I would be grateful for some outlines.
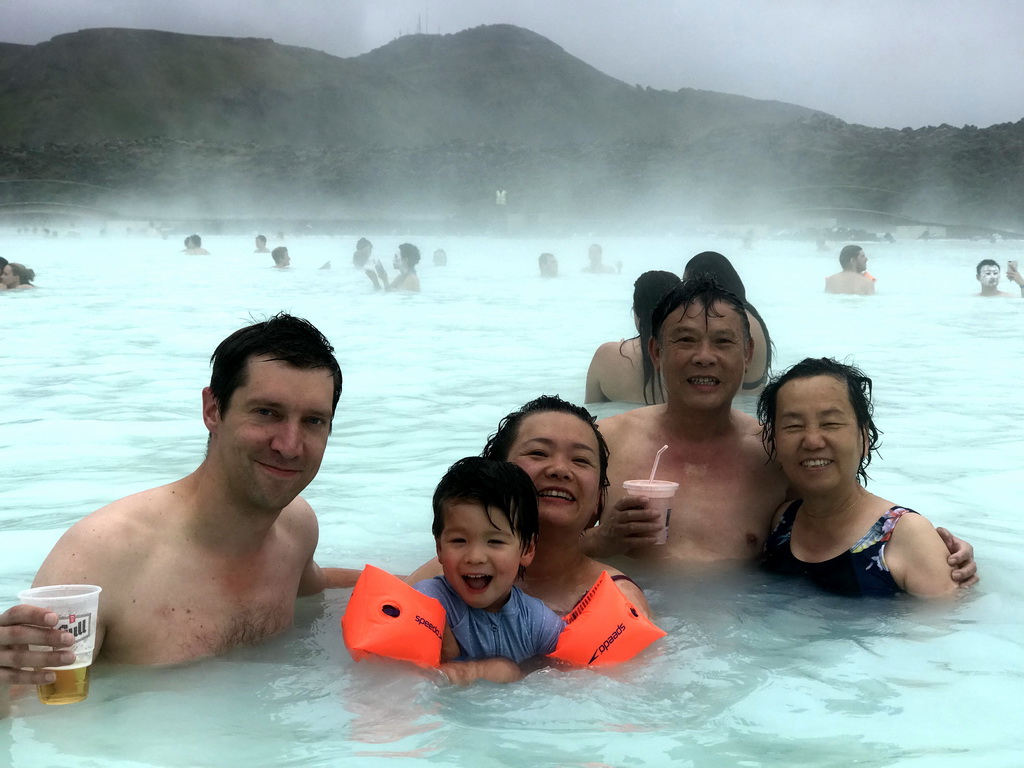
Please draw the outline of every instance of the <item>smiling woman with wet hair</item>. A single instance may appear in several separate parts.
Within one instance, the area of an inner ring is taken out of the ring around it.
[[[785,502],[776,512],[772,528],[764,547],[763,566],[776,572],[804,576],[830,591],[853,596],[881,596],[904,592],[931,597],[951,593],[958,587],[952,579],[946,544],[929,521],[918,513],[868,492],[863,484],[867,481],[866,469],[879,443],[879,431],[874,425],[871,399],[872,381],[858,369],[829,358],[808,358],[792,367],[765,387],[757,407],[767,453],[779,462],[798,500]]]

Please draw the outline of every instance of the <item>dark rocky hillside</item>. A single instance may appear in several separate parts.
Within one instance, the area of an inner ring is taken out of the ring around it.
[[[0,44],[0,182],[0,204],[24,201],[30,178],[83,183],[47,190],[53,199],[136,215],[170,210],[215,216],[279,214],[315,218],[434,216],[465,220],[493,215],[494,189],[508,189],[508,212],[536,220],[676,218],[682,220],[785,220],[861,209],[929,221],[1024,229],[1024,121],[985,128],[941,126],[894,131],[855,126],[805,107],[688,89],[672,92],[630,86],[602,73],[529,30],[498,24],[450,35],[408,35],[362,56],[344,59],[267,40],[203,37],[143,30],[96,29],[65,35],[35,46]]]

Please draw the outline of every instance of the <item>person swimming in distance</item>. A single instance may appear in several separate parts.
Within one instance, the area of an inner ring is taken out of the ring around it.
[[[681,281],[676,274],[665,271],[648,271],[639,276],[634,284],[632,312],[637,335],[619,342],[605,342],[595,352],[587,372],[585,402],[624,402],[652,404],[664,402],[661,380],[655,373],[649,350],[651,335],[651,317],[654,309],[664,296]]]
[[[33,270],[19,263],[10,262],[5,264],[0,272],[0,281],[3,285],[5,290],[16,290],[33,289],[37,287],[31,283],[35,278],[35,274]]]
[[[750,336],[754,346],[753,355],[745,373],[739,394],[757,394],[768,380],[774,349],[766,324],[757,309],[747,300],[745,287],[736,269],[724,255],[716,252],[702,252],[691,258],[684,267],[683,280],[690,279],[698,275],[709,275],[725,289],[740,299],[746,309],[750,330]]]
[[[839,261],[842,268],[840,272],[825,278],[825,292],[833,294],[874,295],[875,291],[875,278],[866,272],[866,267],[868,259],[861,246],[852,244],[844,247],[840,252]]]
[[[608,274],[621,273],[622,267],[622,262],[618,261],[615,266],[603,264],[603,250],[601,245],[595,243],[590,246],[588,250],[588,265],[584,267],[583,272],[594,274]]]
[[[256,248],[254,253],[266,253],[270,252],[267,246],[267,237],[259,233],[255,238],[255,244]]]
[[[187,240],[187,248],[186,252],[190,255],[209,255],[209,253],[202,245],[201,237],[197,234],[192,234]]]
[[[447,257],[446,252],[442,249],[436,249],[433,254],[433,262],[434,266],[447,266]]]
[[[365,268],[372,255],[372,251],[373,247],[371,242],[365,237],[361,237],[357,242],[355,251],[352,258],[353,266],[357,268]]]
[[[394,257],[394,267],[399,270],[399,274],[393,281],[389,281],[386,269],[379,262],[375,263],[373,270],[367,269],[366,272],[375,288],[391,292],[401,291],[420,292],[420,282],[415,269],[421,258],[419,250],[415,245],[408,243],[402,243]]]
[[[558,273],[558,263],[556,258],[552,253],[541,253],[538,259],[538,263],[541,276],[547,278],[557,277]]]
[[[515,586],[535,557],[539,527],[537,491],[527,472],[511,462],[470,456],[453,464],[440,481],[433,496],[433,535],[442,575],[416,582],[413,588],[440,601],[447,615],[442,640],[442,671],[456,681],[481,678],[507,683],[523,676],[517,665],[552,652],[565,625],[560,617],[537,598],[531,597]],[[457,668],[468,663],[473,665],[471,670]]]
[[[1013,294],[998,289],[1001,275],[1001,268],[997,262],[988,258],[980,261],[976,268],[976,277],[981,287],[979,294],[973,294],[980,297],[1013,297]],[[1024,279],[1017,269],[1017,261],[1009,261],[1007,271],[1007,278],[1018,284],[1021,290],[1021,296],[1024,297]]]
[[[279,269],[287,269],[290,265],[290,258],[288,248],[284,246],[278,246],[273,249],[271,253],[274,264],[274,268]]]
[[[774,572],[807,577],[827,590],[851,596],[884,596],[902,592],[925,596],[951,594],[958,587],[951,577],[947,547],[931,523],[918,513],[866,491],[867,467],[877,450],[880,434],[873,421],[872,381],[858,369],[829,358],[806,358],[769,383],[759,398],[758,409],[765,449],[771,459],[779,462],[795,497],[776,509],[771,530],[764,544],[762,566]]]

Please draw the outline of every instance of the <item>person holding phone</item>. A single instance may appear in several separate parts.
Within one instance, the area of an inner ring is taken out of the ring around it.
[[[1001,275],[1000,265],[992,259],[984,259],[976,266],[976,277],[980,284],[981,289],[977,296],[984,297],[1013,297],[1012,293],[1001,291],[998,287]],[[1008,261],[1006,277],[1019,285],[1021,292],[1021,297],[1024,297],[1024,277],[1018,271],[1016,261]]]

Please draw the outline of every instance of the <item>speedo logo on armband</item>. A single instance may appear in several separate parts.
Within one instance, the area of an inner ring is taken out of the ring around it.
[[[424,626],[434,633],[438,638],[442,638],[442,633],[434,624],[420,615],[416,615],[415,619],[416,623]]]
[[[588,663],[592,663],[602,654],[609,650],[613,643],[624,633],[626,629],[625,625],[620,623],[613,632],[609,635],[607,639],[601,643],[595,651]]]

